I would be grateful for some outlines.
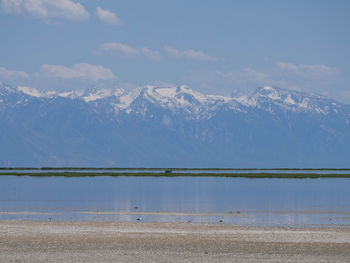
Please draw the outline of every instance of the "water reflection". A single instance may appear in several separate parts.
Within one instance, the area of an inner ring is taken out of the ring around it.
[[[123,221],[135,221],[139,217],[143,221],[172,222],[195,222],[218,223],[254,225],[317,225],[321,224],[332,225],[350,225],[350,179],[259,179],[212,177],[80,177],[76,178],[54,177],[26,177],[4,176],[0,178],[0,219],[53,220]]]

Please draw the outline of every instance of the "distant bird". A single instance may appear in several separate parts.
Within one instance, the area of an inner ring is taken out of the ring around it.
[[[49,216],[48,221],[51,221],[51,217],[50,218]]]
[[[222,223],[223,221],[223,219],[220,219],[219,222]]]
[[[138,208],[138,206],[134,206],[134,209],[137,210]]]
[[[135,220],[140,221],[141,221],[141,217],[139,217]]]

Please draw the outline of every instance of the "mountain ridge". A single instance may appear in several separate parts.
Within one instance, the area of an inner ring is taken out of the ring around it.
[[[118,88],[110,89],[91,88],[79,93],[73,91],[44,93],[25,87],[11,88],[5,85],[0,85],[0,144],[4,146],[0,151],[0,166],[75,166],[192,167],[348,167],[350,158],[350,106],[322,96],[267,86],[256,89],[252,94],[245,96],[233,96],[205,95],[192,90],[185,86],[169,87],[146,86],[127,91]]]

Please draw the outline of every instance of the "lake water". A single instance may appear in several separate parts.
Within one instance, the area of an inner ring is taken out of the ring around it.
[[[66,220],[77,221],[81,220],[94,221],[135,221],[139,217],[141,221],[152,222],[193,222],[218,223],[267,226],[311,226],[315,225],[340,226],[350,226],[350,179],[258,179],[215,177],[103,177],[41,177],[19,176],[0,176],[0,219],[51,220],[61,221]]]

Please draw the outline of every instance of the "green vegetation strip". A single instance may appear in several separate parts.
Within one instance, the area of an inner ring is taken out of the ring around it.
[[[141,167],[137,168],[123,167],[110,167],[106,168],[98,167],[0,167],[0,170],[19,170],[17,171],[26,170],[40,171],[61,170],[73,170],[71,171],[88,170],[95,171],[102,170],[111,171],[115,170],[116,171],[120,170],[131,171],[137,170],[142,171],[160,171],[165,170],[180,171],[350,171],[350,168],[158,168],[160,167],[154,168],[149,168]]]
[[[112,172],[103,172],[99,173],[89,172],[1,172],[0,176],[24,176],[47,177],[53,176],[70,177],[87,177],[110,176],[118,177],[121,176],[138,176],[161,177],[229,177],[252,178],[268,178],[291,179],[318,178],[350,178],[350,174],[337,174],[331,173],[327,174],[315,173],[175,173],[171,173],[135,172],[118,172],[120,173]]]

